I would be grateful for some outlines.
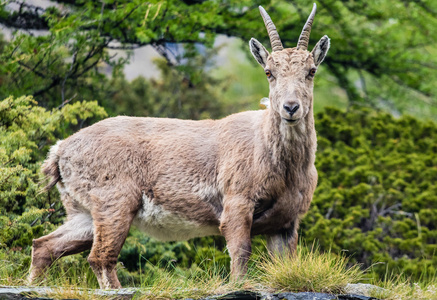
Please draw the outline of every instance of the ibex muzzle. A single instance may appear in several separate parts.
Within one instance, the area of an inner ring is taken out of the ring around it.
[[[292,118],[296,111],[299,109],[300,105],[299,103],[295,102],[290,102],[292,103],[287,103],[283,105],[284,108],[287,113],[289,114],[290,118]]]

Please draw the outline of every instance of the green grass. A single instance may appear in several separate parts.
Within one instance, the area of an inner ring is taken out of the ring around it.
[[[402,276],[391,275],[381,281],[369,279],[371,274],[361,270],[359,265],[350,265],[346,256],[329,252],[323,252],[314,247],[308,248],[300,245],[295,254],[271,255],[255,253],[249,265],[249,271],[246,277],[238,281],[229,280],[229,275],[225,267],[217,263],[213,259],[205,259],[205,263],[188,269],[183,269],[171,266],[154,266],[149,264],[145,270],[141,270],[132,276],[120,262],[117,266],[119,277],[125,287],[135,287],[141,291],[134,299],[163,299],[198,298],[240,290],[279,292],[287,291],[296,292],[305,292],[343,293],[347,283],[369,282],[384,289],[373,289],[369,296],[389,300],[437,299],[437,281],[435,277],[425,282],[414,282]],[[100,298],[92,293],[98,286],[97,281],[85,258],[81,254],[60,259],[48,272],[46,278],[37,283],[36,286],[50,286],[53,290],[46,296],[56,298],[71,298],[88,300]],[[29,258],[14,252],[8,253],[0,249],[0,285],[10,285],[21,286],[27,284],[26,280]]]

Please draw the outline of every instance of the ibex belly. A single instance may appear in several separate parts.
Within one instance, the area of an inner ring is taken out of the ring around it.
[[[136,217],[134,220],[133,224],[150,236],[161,241],[181,241],[196,237],[215,235],[220,234],[218,226],[208,225],[192,220],[176,211],[168,210],[162,205],[154,203],[147,195],[143,195],[143,204]]]

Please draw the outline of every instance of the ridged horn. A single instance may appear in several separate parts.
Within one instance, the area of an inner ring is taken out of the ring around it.
[[[283,50],[283,46],[278,33],[274,24],[270,17],[262,6],[259,6],[260,13],[262,17],[266,27],[269,36],[272,49],[273,52]]]
[[[303,28],[297,44],[297,49],[300,49],[307,50],[308,46],[311,29],[316,11],[316,5],[314,2],[312,11],[305,24]]]

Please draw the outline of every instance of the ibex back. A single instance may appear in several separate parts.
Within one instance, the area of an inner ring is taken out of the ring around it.
[[[267,244],[270,251],[296,250],[300,217],[308,210],[317,181],[317,173],[314,165],[316,146],[316,137],[313,115],[313,78],[329,47],[329,38],[324,35],[311,52],[307,50],[310,32],[315,12],[315,5],[302,31],[296,48],[284,49],[275,27],[265,10],[260,8],[273,48],[271,54],[255,39],[250,40],[250,51],[264,69],[269,83],[271,108],[261,111],[251,111],[235,114],[220,120],[195,121],[172,119],[122,117],[109,118],[82,130],[52,147],[42,169],[51,179],[48,189],[56,184],[67,213],[67,221],[53,233],[34,240],[30,276],[31,281],[40,275],[58,258],[91,249],[88,260],[102,288],[121,288],[115,269],[117,259],[131,225],[135,224],[151,236],[161,240],[177,240],[210,235],[224,235],[231,258],[231,274],[235,279],[245,274],[251,250],[251,236],[264,233],[268,238]]]

